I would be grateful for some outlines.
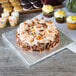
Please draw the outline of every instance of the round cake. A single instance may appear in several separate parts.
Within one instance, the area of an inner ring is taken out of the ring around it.
[[[16,40],[17,44],[19,44],[19,46],[20,46],[26,50],[27,51],[31,50],[32,51],[37,51],[41,52],[47,50],[49,50],[55,47],[59,42],[59,34],[58,30],[53,22],[49,20],[50,21],[46,21],[44,18],[38,19],[39,18],[35,18],[31,20],[27,20],[21,23],[20,24],[18,28],[17,27]]]

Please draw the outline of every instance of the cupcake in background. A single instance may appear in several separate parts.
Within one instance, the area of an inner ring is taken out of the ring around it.
[[[11,5],[10,7],[4,7],[3,12],[6,12],[11,13],[13,9],[12,9]]]
[[[0,3],[8,2],[8,0],[0,0]]]
[[[59,9],[58,11],[54,12],[54,16],[57,23],[64,23],[66,20],[66,13],[64,11]]]
[[[43,5],[42,10],[44,16],[47,17],[52,17],[54,13],[54,9],[53,6],[49,5]]]
[[[19,12],[15,12],[17,11],[13,12],[12,11],[11,16],[15,16],[17,19],[18,22],[19,18]]]
[[[1,14],[1,17],[6,19],[8,22],[8,19],[10,15],[8,12],[5,12]]]
[[[17,0],[9,0],[10,3],[11,1],[11,3]]]
[[[19,0],[15,0],[17,1],[11,2],[12,6],[16,6],[20,5],[20,1]]]
[[[76,30],[76,15],[72,15],[68,16],[66,20],[67,24],[67,27],[72,30]]]
[[[9,19],[10,26],[16,26],[17,24],[17,20],[15,16],[10,16]]]
[[[4,18],[0,18],[0,28],[4,28],[6,25],[6,19]]]
[[[10,2],[4,2],[1,4],[2,8],[7,7],[11,7],[12,6]]]
[[[14,11],[19,12],[23,11],[22,10],[22,7],[20,6],[14,6]]]

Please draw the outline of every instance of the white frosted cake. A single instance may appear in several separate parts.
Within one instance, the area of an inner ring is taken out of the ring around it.
[[[47,21],[43,18],[39,20],[40,19],[35,18],[31,20],[27,20],[21,23],[20,24],[18,28],[17,27],[16,40],[19,45],[20,46],[26,50],[29,51],[29,50],[34,51],[39,51],[39,52],[52,49],[53,48],[59,43],[59,33],[54,23],[49,20],[50,21]]]

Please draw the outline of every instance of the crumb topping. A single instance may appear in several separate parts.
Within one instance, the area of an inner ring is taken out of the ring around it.
[[[38,18],[35,18],[31,20],[27,20],[21,23],[20,24],[18,28],[17,27],[17,32],[19,35],[18,36],[23,43],[27,43],[26,42],[30,45],[32,46],[33,45],[37,45],[38,41],[40,43],[48,43],[50,41],[54,41],[55,37],[56,34],[57,36],[58,32],[58,31],[55,25],[52,21],[48,20],[50,21],[47,21],[43,18],[39,20]]]

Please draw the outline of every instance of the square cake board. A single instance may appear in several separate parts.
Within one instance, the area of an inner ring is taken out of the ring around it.
[[[14,50],[17,54],[22,60],[24,63],[25,64],[27,65],[25,66],[29,66],[27,67],[32,66],[45,59],[61,51],[66,48],[68,47],[65,47],[73,43],[73,41],[68,37],[61,32],[59,30],[60,36],[60,42],[58,46],[53,49],[49,51],[43,51],[42,53],[36,52],[34,52],[26,51],[17,45],[16,40],[16,29],[13,30],[2,34],[2,36],[4,39],[5,40],[9,43],[10,47],[14,49]],[[43,15],[41,14],[35,17],[39,18],[38,19],[43,17]],[[48,19],[46,18],[45,18],[46,20]],[[49,19],[50,19],[50,18],[49,17]],[[24,18],[24,20],[25,20],[25,19]]]

